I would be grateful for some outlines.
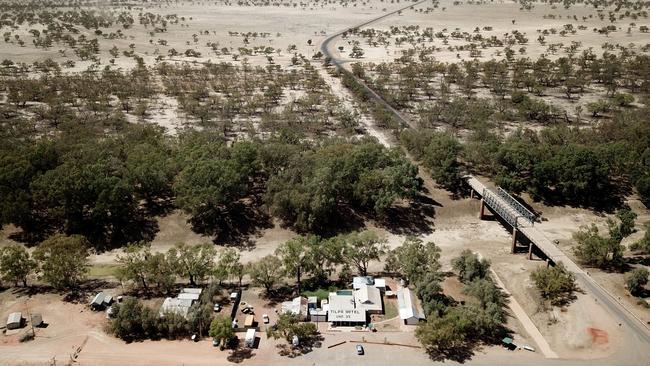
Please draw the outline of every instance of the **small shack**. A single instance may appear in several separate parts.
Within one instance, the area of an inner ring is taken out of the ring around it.
[[[105,294],[102,292],[98,292],[93,299],[90,304],[91,309],[96,311],[99,310],[103,309],[104,305]]]
[[[32,326],[37,327],[41,327],[44,325],[42,317],[42,315],[38,313],[34,313],[36,314],[31,314],[31,322]]]
[[[98,292],[93,299],[90,304],[91,309],[97,311],[102,310],[109,306],[113,303],[113,296],[109,295],[107,295],[102,292]]]
[[[326,322],[327,320],[327,311],[323,309],[317,308],[315,309],[309,309],[310,320],[313,322]]]
[[[18,312],[14,312],[14,313],[9,314],[8,319],[6,324],[6,328],[9,330],[21,328],[23,326],[23,322],[22,313]]]

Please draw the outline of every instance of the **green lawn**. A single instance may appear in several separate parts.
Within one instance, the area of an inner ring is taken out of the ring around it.
[[[394,302],[386,302],[385,305],[385,319],[391,319],[398,316],[399,314],[398,310]]]
[[[98,264],[90,266],[88,276],[92,278],[93,277],[104,277],[115,276],[119,266],[114,264]]]
[[[335,286],[331,286],[327,289],[323,288],[319,288],[315,290],[311,291],[304,291],[302,292],[302,296],[308,297],[312,296],[316,296],[319,300],[327,299],[329,295],[330,292],[335,292],[339,289]]]

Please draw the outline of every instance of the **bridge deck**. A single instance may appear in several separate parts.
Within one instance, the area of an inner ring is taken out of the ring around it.
[[[570,271],[579,274],[585,273],[569,258],[549,239],[539,230],[528,221],[523,219],[517,221],[517,229],[521,234],[525,236],[541,251],[552,261],[557,264],[561,262]],[[465,179],[473,190],[482,195],[487,186],[473,176],[466,176]],[[518,215],[517,211],[505,200],[499,196],[495,195],[499,205],[506,208],[515,215]]]

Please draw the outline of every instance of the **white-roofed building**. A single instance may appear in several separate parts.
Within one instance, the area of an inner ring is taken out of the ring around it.
[[[374,280],[374,287],[375,287],[381,291],[383,294],[386,290],[386,280],[382,278],[378,278]]]
[[[7,330],[17,329],[22,327],[23,323],[22,313],[18,312],[14,312],[14,313],[9,314],[6,325]]]
[[[200,288],[183,288],[181,292],[181,293],[194,294],[200,295],[201,294],[203,290]]]
[[[397,298],[398,302],[400,319],[402,319],[405,324],[410,325],[416,325],[421,319],[425,319],[423,312],[418,306],[413,294],[409,288],[403,288],[397,291]]]
[[[355,276],[357,277],[353,277],[353,281],[352,285],[355,290],[359,289],[361,286],[366,285],[373,285],[374,283],[374,278],[371,276]]]
[[[359,289],[355,290],[353,295],[356,307],[361,309],[365,309],[369,314],[379,314],[383,313],[383,306],[381,296],[381,292],[375,287],[371,285],[363,285],[359,287]]]
[[[328,309],[328,321],[334,325],[341,326],[352,326],[365,325],[367,320],[366,309],[357,307],[355,300],[354,295],[352,290],[343,290],[341,291],[333,292],[329,294]]]
[[[308,314],[307,309],[308,311],[308,302],[307,298],[303,297],[297,297],[290,301],[286,301],[281,304],[281,313],[288,313],[298,315],[302,318],[306,318]]]
[[[186,300],[197,301],[201,295],[193,293],[189,293],[181,292],[177,297],[179,299]]]
[[[185,299],[173,298],[167,297],[164,301],[160,309],[159,314],[160,316],[164,316],[167,313],[175,313],[187,318],[188,313],[193,301],[189,299]]]

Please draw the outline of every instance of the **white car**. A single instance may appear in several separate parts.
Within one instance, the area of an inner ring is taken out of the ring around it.
[[[220,312],[221,308],[220,304],[215,304],[213,308],[214,311],[216,312]]]
[[[270,321],[269,316],[267,314],[263,314],[262,316],[263,322],[264,324],[268,324]]]

